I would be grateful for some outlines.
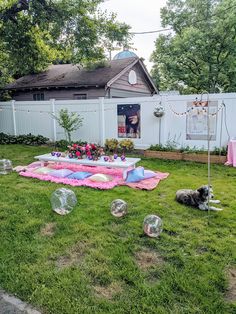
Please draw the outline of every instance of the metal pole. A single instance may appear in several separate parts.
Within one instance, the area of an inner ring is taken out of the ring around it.
[[[208,153],[208,197],[207,201],[208,209],[208,215],[209,217],[210,197],[210,192],[209,194],[210,188],[210,184],[211,186],[210,179],[210,107],[209,96],[208,94],[207,105],[208,103],[207,108],[207,137]]]

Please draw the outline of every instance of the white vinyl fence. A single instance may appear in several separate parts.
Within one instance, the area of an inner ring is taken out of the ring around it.
[[[20,101],[0,102],[0,132],[17,135],[31,133],[35,135],[39,134],[47,137],[54,141],[66,138],[63,130],[53,118],[52,113],[57,115],[61,108],[66,108],[71,112],[76,112],[83,117],[83,126],[72,134],[72,139],[104,144],[105,139],[109,138],[118,138],[118,130],[117,105],[125,105],[140,104],[141,130],[141,137],[133,140],[136,148],[146,149],[152,144],[165,144],[173,141],[178,142],[179,146],[186,146],[202,148],[207,148],[206,140],[190,140],[186,139],[186,114],[178,115],[173,113],[182,113],[186,112],[188,102],[193,102],[196,98],[200,99],[201,95],[173,95],[169,96],[160,96],[133,98],[122,98],[106,99],[102,98],[91,100],[71,100],[29,101]],[[229,138],[236,138],[236,93],[230,93],[228,94],[213,94],[209,95],[209,101],[217,101],[219,109],[223,101],[226,106],[217,113],[216,118],[217,125],[216,132],[216,139],[211,141],[211,148],[226,146]],[[156,118],[153,114],[154,110],[160,103],[165,109],[165,115],[161,118]]]

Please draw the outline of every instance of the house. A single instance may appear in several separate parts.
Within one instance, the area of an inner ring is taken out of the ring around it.
[[[127,51],[126,54],[119,53],[114,60],[108,62],[102,67],[98,67],[92,70],[81,67],[77,65],[69,64],[51,65],[45,72],[37,74],[27,75],[18,79],[14,82],[7,85],[4,90],[9,91],[13,99],[17,101],[47,100],[52,99],[62,100],[75,99],[94,99],[99,97],[112,98],[137,97],[144,96],[150,96],[159,93],[149,74],[142,60],[134,54],[127,57]]]

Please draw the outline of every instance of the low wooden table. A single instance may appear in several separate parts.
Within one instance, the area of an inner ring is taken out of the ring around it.
[[[127,174],[127,169],[131,167],[131,168],[135,168],[136,167],[136,163],[140,161],[142,159],[138,158],[126,158],[125,161],[121,161],[120,157],[119,157],[115,160],[111,162],[107,161],[104,161],[103,158],[100,159],[96,161],[85,159],[77,159],[66,157],[59,157],[53,156],[50,154],[45,154],[43,155],[35,156],[34,158],[39,160],[42,162],[42,166],[44,166],[44,163],[49,161],[59,163],[70,163],[82,165],[93,166],[101,166],[111,168],[122,168],[123,170],[123,178],[125,181]]]

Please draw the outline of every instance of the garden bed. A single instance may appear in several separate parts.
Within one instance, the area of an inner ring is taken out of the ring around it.
[[[173,152],[167,151],[159,151],[147,150],[143,153],[145,157],[162,159],[175,160],[195,161],[196,162],[207,163],[208,159],[208,155],[206,154],[182,152],[174,151]],[[226,162],[226,156],[213,155],[212,154],[210,158],[212,163],[223,164]]]

